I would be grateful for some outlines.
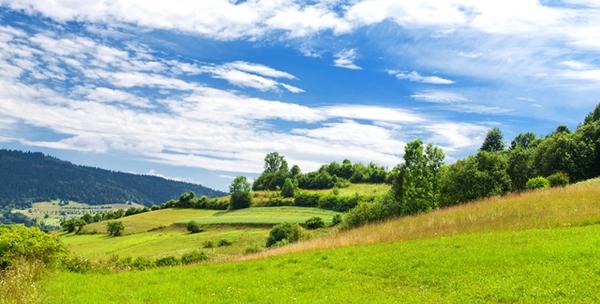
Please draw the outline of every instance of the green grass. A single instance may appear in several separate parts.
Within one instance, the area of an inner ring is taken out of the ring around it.
[[[190,303],[194,302],[211,303],[400,303],[464,303],[468,302],[519,303],[591,303],[600,301],[600,225],[590,225],[583,227],[561,228],[478,234],[384,244],[376,244],[299,253],[236,263],[155,269],[150,271],[109,274],[81,274],[58,272],[47,277],[41,284],[44,303]]]
[[[68,235],[61,239],[73,253],[94,260],[108,258],[112,255],[136,257],[141,256],[155,259],[166,256],[180,256],[185,253],[200,249],[208,254],[211,259],[240,254],[249,246],[263,246],[265,242],[269,229],[262,227],[211,227],[202,232],[193,234],[189,233],[183,229],[171,229],[126,235],[119,237],[109,237],[103,234],[85,235]],[[208,249],[202,248],[205,241],[211,241],[216,244],[221,238],[234,242],[231,246]]]
[[[338,189],[338,195],[343,196],[352,196],[356,194],[367,196],[373,196],[382,195],[386,193],[390,190],[390,185],[386,184],[369,184],[360,183],[356,184],[351,184],[347,187]],[[257,204],[261,204],[275,197],[281,196],[279,191],[253,191],[253,203]],[[327,194],[333,194],[333,189],[309,190],[300,189],[296,191],[299,191],[312,193]],[[218,199],[222,200],[227,200],[229,199],[228,195]]]
[[[249,247],[263,247],[271,225],[284,222],[295,223],[301,223],[314,216],[319,216],[327,223],[331,222],[332,218],[337,212],[315,208],[299,207],[254,207],[232,211],[225,211],[194,209],[165,209],[138,214],[119,219],[125,226],[124,235],[119,237],[110,237],[105,234],[106,221],[95,223],[87,226],[83,229],[84,234],[62,234],[61,239],[74,254],[94,260],[107,258],[112,255],[136,257],[141,256],[156,258],[167,256],[179,256],[185,253],[199,249],[204,250],[213,260],[242,254]],[[205,241],[211,241],[216,244],[222,238],[233,242],[232,246],[209,249],[200,248]],[[191,234],[186,231],[185,224],[193,220],[204,226],[205,231],[195,234]],[[319,234],[323,232],[316,232],[310,234]],[[87,233],[99,232],[95,234]]]
[[[193,209],[161,209],[163,210],[152,211],[121,218],[117,220],[122,222],[125,227],[124,234],[129,234],[145,232],[161,227],[166,227],[176,222],[184,220],[188,220],[192,218],[210,216],[220,211],[213,210]],[[90,233],[94,232],[99,233],[105,233],[107,221],[103,221],[84,226],[83,233]]]
[[[321,217],[326,223],[330,223],[334,215],[342,213],[315,208],[301,207],[285,206],[283,207],[255,207],[231,211],[221,211],[215,213],[210,216],[202,216],[190,218],[183,221],[179,221],[179,223],[185,223],[191,220],[195,221],[201,224],[275,224],[284,222],[293,223],[302,223],[312,217]]]

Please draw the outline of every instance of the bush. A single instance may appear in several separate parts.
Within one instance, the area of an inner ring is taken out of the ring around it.
[[[203,244],[203,248],[213,248],[214,246],[214,242],[209,240],[210,241],[205,241]]]
[[[358,203],[360,199],[360,195],[348,196],[340,196],[332,194],[327,194],[329,195],[324,195],[319,197],[318,204],[319,208],[337,211],[341,212],[345,212],[355,207]]]
[[[160,258],[155,261],[156,266],[159,267],[171,266],[175,266],[179,264],[179,262],[175,257],[171,256],[167,256],[167,257]]]
[[[189,231],[191,233],[198,233],[204,231],[200,224],[194,221],[191,221],[187,223],[187,231]]]
[[[125,228],[122,222],[118,221],[119,222],[108,222],[106,226],[108,235],[114,237],[122,235],[123,232]]]
[[[199,262],[204,261],[208,259],[208,257],[204,252],[198,251],[193,251],[182,255],[181,259],[181,263],[185,265]]]
[[[133,260],[132,264],[131,264],[133,268],[140,270],[144,270],[149,269],[155,267],[155,262],[145,257],[140,256]]]
[[[530,190],[547,188],[550,186],[550,182],[546,178],[539,176],[538,177],[530,178],[527,182],[525,188]]]
[[[61,266],[66,270],[72,272],[83,273],[91,271],[93,268],[92,262],[91,262],[87,259],[83,257],[75,256],[68,256],[70,257],[66,257],[61,260]]]
[[[547,179],[549,182],[551,187],[563,187],[569,184],[569,176],[565,173],[561,172],[557,172],[547,177]]]
[[[294,183],[293,179],[289,178],[286,178],[282,188],[281,191],[281,195],[285,198],[293,198],[295,193],[296,187],[295,183]]]
[[[305,228],[310,229],[317,229],[322,228],[326,225],[320,217],[313,217],[308,219],[307,219],[304,224],[303,224]]]
[[[59,259],[66,251],[56,236],[45,233],[36,227],[29,228],[22,225],[15,225],[11,226],[0,226],[0,270],[8,268],[19,260],[24,260],[32,262],[39,261],[47,265]]]
[[[341,223],[342,221],[342,216],[339,214],[337,214],[333,216],[331,226],[335,226]]]
[[[225,239],[221,239],[217,244],[218,247],[223,247],[232,245],[233,242]]]
[[[318,206],[319,199],[320,195],[316,193],[300,192],[296,194],[294,200],[294,205],[298,206],[309,207],[314,207]]]
[[[291,243],[295,242],[299,240],[301,236],[301,229],[299,225],[287,223],[280,223],[282,224],[275,225],[270,232],[266,242],[266,246],[270,247],[276,244],[285,240],[286,242]]]
[[[393,216],[399,214],[398,207],[394,208],[396,205],[391,202],[387,201],[381,201],[383,202],[365,203],[361,203],[355,208],[349,211],[346,215],[343,223],[342,228],[345,229],[351,228],[363,225],[367,223],[381,221]]]

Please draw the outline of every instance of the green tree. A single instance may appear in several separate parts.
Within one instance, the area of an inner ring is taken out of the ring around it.
[[[286,178],[290,177],[290,173],[287,162],[283,156],[276,152],[273,152],[266,155],[265,159],[264,170],[262,174],[254,181],[252,188],[255,190],[280,190],[284,183]]]
[[[245,176],[239,176],[235,178],[230,186],[230,209],[237,209],[246,208],[250,207],[251,201],[251,195],[250,193],[251,187]]]
[[[403,214],[413,214],[419,212],[430,210],[437,207],[439,203],[440,188],[439,183],[440,174],[444,156],[443,151],[439,148],[432,145],[428,145],[424,152],[422,141],[416,140],[408,143],[405,147],[404,163],[396,168],[393,174],[392,181],[392,194],[395,200],[400,206],[399,210]]]
[[[293,165],[290,170],[290,176],[294,178],[295,178],[301,174],[301,170],[299,166],[297,165]]]
[[[282,223],[274,226],[270,232],[266,242],[266,246],[270,247],[279,243],[284,242],[292,243],[298,241],[301,236],[301,229],[298,224]]]
[[[267,154],[264,160],[265,164],[264,165],[264,172],[267,173],[273,173],[283,169],[286,171],[288,170],[288,166],[284,156],[279,154],[278,152],[272,152]]]
[[[481,151],[494,152],[500,151],[504,150],[505,146],[504,142],[503,141],[503,137],[501,132],[499,128],[494,128],[490,130],[489,130],[483,143],[480,149]]]
[[[295,193],[295,190],[296,186],[292,178],[287,178],[285,181],[281,191],[281,195],[285,198],[289,198],[294,197]]]
[[[537,137],[535,133],[529,132],[525,132],[527,133],[519,133],[511,143],[511,149],[522,148],[528,148],[534,145],[538,141]]]
[[[106,226],[107,230],[107,234],[110,236],[116,237],[117,236],[121,236],[125,228],[122,222],[120,221],[115,221],[111,222],[108,222]]]
[[[535,149],[520,145],[517,145],[516,148],[510,150],[508,154],[509,159],[508,163],[507,172],[511,178],[513,190],[521,190],[525,189],[525,184],[529,178],[533,177],[533,160]]]
[[[599,122],[600,120],[600,103],[598,103],[598,104],[593,111],[588,114],[585,118],[583,124],[586,125],[595,122]]]

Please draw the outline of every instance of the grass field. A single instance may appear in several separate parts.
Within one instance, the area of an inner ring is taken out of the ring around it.
[[[347,187],[338,189],[338,195],[343,196],[352,196],[356,194],[360,195],[369,196],[383,195],[389,191],[391,185],[385,184],[367,184],[359,183],[357,184],[351,184]],[[260,205],[260,204],[280,195],[280,192],[276,191],[253,191],[253,202]],[[333,194],[333,189],[323,189],[321,190],[299,190],[299,191],[312,193],[327,194]],[[222,200],[227,200],[228,196],[219,198]]]
[[[158,231],[146,232],[115,237],[109,237],[103,234],[83,235],[67,235],[61,239],[71,251],[79,255],[94,260],[108,258],[112,255],[136,257],[142,256],[154,259],[166,256],[180,256],[185,253],[200,249],[208,254],[210,258],[220,258],[243,253],[246,248],[254,246],[263,247],[269,230],[265,227],[240,227],[230,226],[220,227],[209,227],[201,233],[191,234],[182,229],[171,228]],[[221,240],[226,240],[232,242],[231,246],[216,247],[216,244]],[[202,248],[205,241],[214,242],[216,248]]]
[[[361,227],[330,236],[311,240],[260,253],[257,257],[309,250],[357,245],[362,244],[420,239],[460,234],[540,228],[567,227],[600,223],[600,178],[598,178],[565,187],[506,195],[502,197],[494,197],[418,215],[394,219],[384,222]]]
[[[124,235],[119,237],[108,237],[105,233],[106,221],[92,224],[85,227],[82,234],[65,234],[60,237],[70,250],[77,255],[93,259],[107,258],[113,255],[134,257],[143,256],[151,258],[157,258],[167,256],[179,256],[185,253],[199,249],[205,252],[213,259],[218,259],[242,254],[249,247],[263,248],[271,225],[284,222],[293,223],[301,223],[312,217],[321,217],[326,223],[330,223],[333,217],[337,212],[315,208],[299,207],[254,207],[232,211],[228,211],[193,209],[165,209],[138,214],[119,219],[125,226]],[[185,224],[193,220],[204,226],[205,231],[195,234],[191,234],[186,231]],[[231,246],[211,248],[203,248],[203,243],[210,240],[215,244],[221,240],[225,240],[233,242]],[[320,234],[320,231],[308,234]]]
[[[42,285],[43,301],[47,303],[87,303],[96,302],[119,303],[288,303],[338,303],[342,298],[344,303],[454,303],[477,302],[511,303],[515,302],[558,303],[591,303],[600,301],[600,225],[509,232],[487,233],[394,243],[385,243],[292,254],[264,259],[224,264],[157,269],[148,271],[111,274],[96,274],[54,273],[46,278]]]

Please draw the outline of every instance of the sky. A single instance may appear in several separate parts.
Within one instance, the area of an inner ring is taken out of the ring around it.
[[[372,162],[391,168],[402,161],[404,143],[416,139],[443,147],[448,163],[477,151],[488,129],[499,127],[508,143],[517,133],[531,131],[544,136],[561,124],[575,128],[600,100],[600,0],[535,1],[435,0],[410,1],[390,0],[317,1],[251,0],[246,1],[52,0],[0,0],[0,148],[44,152],[74,163],[193,182],[225,191],[235,175],[257,176],[262,170],[265,153],[277,151],[306,171],[317,169],[321,164],[346,159],[365,163]]]

